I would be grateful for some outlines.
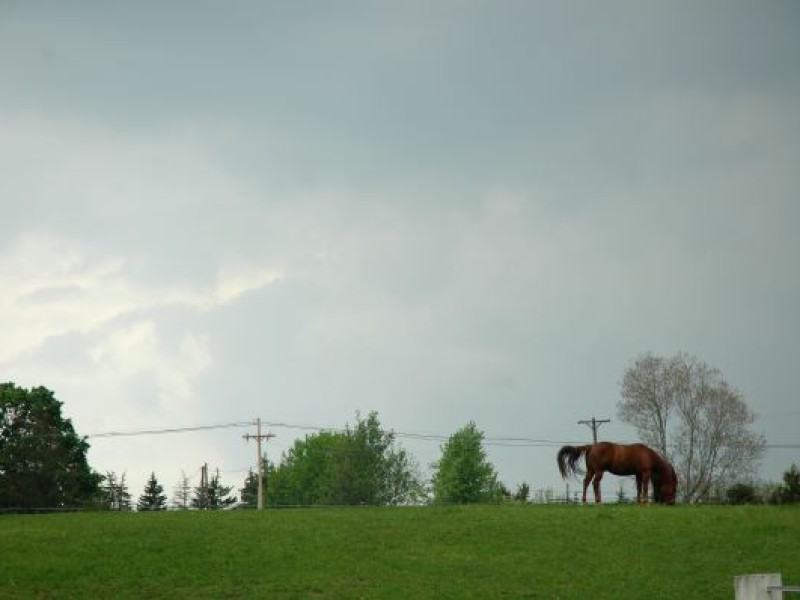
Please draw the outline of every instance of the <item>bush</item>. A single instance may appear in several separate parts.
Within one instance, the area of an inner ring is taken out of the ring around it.
[[[758,498],[755,486],[744,483],[739,483],[733,485],[726,490],[726,496],[728,503],[737,505],[746,504],[754,504],[758,503]]]
[[[790,504],[800,502],[800,472],[795,464],[792,464],[790,468],[783,474],[783,484],[778,486],[774,491],[771,499],[771,503],[780,504]]]

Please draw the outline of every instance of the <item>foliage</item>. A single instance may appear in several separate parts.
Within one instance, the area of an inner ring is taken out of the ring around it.
[[[221,483],[218,471],[208,482],[206,486],[201,485],[195,488],[191,503],[192,508],[202,510],[218,510],[233,507],[236,503],[238,499],[234,496],[229,496],[234,486],[225,486]]]
[[[800,513],[795,506],[707,506],[643,507],[634,505],[590,507],[501,504],[486,506],[372,508],[329,508],[309,510],[131,513],[71,513],[38,518],[24,515],[0,516],[0,596],[14,598],[517,598],[731,598],[733,575],[771,570],[782,573],[786,583],[800,582]]]
[[[678,475],[680,496],[686,501],[707,499],[717,490],[724,490],[735,481],[753,475],[765,448],[765,437],[750,430],[756,416],[747,406],[740,392],[727,383],[719,370],[683,352],[668,359],[648,353],[639,357],[625,373],[621,386],[621,399],[618,405],[619,418],[635,427],[642,441],[652,446],[673,463]]]
[[[137,510],[142,511],[155,511],[166,510],[166,497],[163,492],[163,487],[158,482],[153,471],[150,477],[146,483],[145,488],[137,503]]]
[[[476,428],[475,423],[471,422],[451,436],[442,448],[442,458],[434,465],[433,486],[434,502],[438,504],[471,504],[499,501],[502,495],[502,487],[499,483],[493,465],[488,461],[483,445],[484,434]]]
[[[413,459],[396,444],[394,434],[382,429],[377,414],[372,411],[365,420],[357,414],[355,426],[339,432],[322,431],[299,440],[283,455],[280,464],[267,466],[266,503],[273,506],[351,505],[398,505],[418,502],[422,495],[422,489]]]
[[[530,486],[526,482],[522,482],[522,483],[518,485],[516,493],[514,495],[514,500],[521,503],[528,503],[531,491]]]
[[[726,498],[728,503],[737,505],[746,504],[757,504],[759,500],[758,494],[755,486],[747,483],[738,483],[729,487],[726,491]]]
[[[53,392],[43,387],[28,389],[20,388],[11,383],[0,384],[0,508],[32,509],[87,506],[96,498],[102,477],[89,467],[86,456],[89,446],[85,439],[77,435],[70,420],[63,417],[61,411],[62,403],[56,399]]]
[[[122,511],[127,511],[131,510],[131,496],[126,481],[126,475],[124,472],[119,478],[114,471],[107,472],[101,487],[103,494],[103,508],[111,510]]]
[[[250,469],[242,487],[239,491],[240,493],[240,502],[239,507],[244,508],[257,508],[258,488],[258,474]]]
[[[783,483],[774,490],[771,499],[771,503],[778,504],[789,504],[800,503],[800,472],[795,464],[792,464],[790,468],[783,473]]]

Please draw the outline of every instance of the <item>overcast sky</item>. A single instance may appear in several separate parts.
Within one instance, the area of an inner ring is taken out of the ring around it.
[[[337,428],[374,409],[387,429],[447,436],[472,420],[491,438],[591,440],[580,419],[610,418],[600,437],[633,442],[637,433],[616,418],[620,379],[638,354],[688,352],[717,367],[760,416],[755,426],[771,444],[797,443],[800,426],[800,6],[796,1],[618,2],[519,2],[464,0],[381,2],[0,2],[0,380],[53,389],[80,435],[253,421]],[[252,426],[173,435],[91,438],[90,462],[98,471],[126,472],[135,498],[153,469],[170,494],[183,469],[192,478],[205,461],[238,488],[256,453],[241,438]],[[488,447],[503,482],[564,490],[555,465],[556,446]],[[800,450],[772,448],[765,457],[762,478],[777,481]],[[400,440],[425,470],[439,455],[440,441]],[[275,459],[305,430],[273,426],[267,453]],[[619,482],[607,477],[604,492],[612,495]]]

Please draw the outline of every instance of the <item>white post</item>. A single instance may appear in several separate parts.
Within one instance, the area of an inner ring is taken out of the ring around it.
[[[780,600],[784,597],[780,589],[782,585],[782,578],[780,573],[770,573],[766,574],[748,574],[735,577],[734,585],[735,589],[735,600]]]

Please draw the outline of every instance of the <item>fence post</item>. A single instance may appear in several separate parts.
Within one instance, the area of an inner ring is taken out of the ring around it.
[[[774,590],[769,590],[768,587],[774,587],[781,588],[782,584],[781,573],[769,573],[767,574],[751,574],[736,576],[734,581],[735,593],[735,600],[781,600],[783,595],[780,589]]]

